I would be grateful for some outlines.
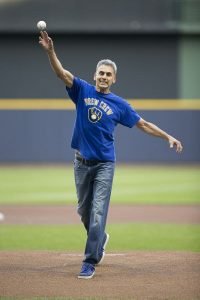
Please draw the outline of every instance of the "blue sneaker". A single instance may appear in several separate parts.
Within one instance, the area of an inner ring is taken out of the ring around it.
[[[107,232],[105,238],[102,248],[102,250],[99,261],[98,262],[96,265],[100,265],[103,261],[105,256],[105,251],[107,244],[109,240],[109,236],[110,237],[108,233]]]
[[[89,279],[93,277],[95,273],[95,269],[94,265],[90,264],[91,263],[84,262],[81,269],[80,274],[78,276],[79,279]]]

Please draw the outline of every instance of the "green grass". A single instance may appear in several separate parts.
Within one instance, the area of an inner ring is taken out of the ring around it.
[[[111,238],[108,247],[108,251],[115,251],[146,250],[154,250],[189,251],[200,252],[200,225],[185,225],[163,224],[114,224],[106,226]],[[46,250],[69,251],[79,251],[83,252],[85,244],[85,240],[86,236],[81,225],[72,225],[68,226],[64,225],[54,226],[32,226],[0,225],[0,250]]]
[[[128,166],[123,166],[117,165],[116,170],[112,194],[112,203],[154,204],[193,204],[200,203],[200,168],[189,166],[136,166],[132,165]],[[0,166],[0,204],[65,204],[76,203],[76,195],[75,191],[73,170],[72,166],[32,166],[6,167]]]

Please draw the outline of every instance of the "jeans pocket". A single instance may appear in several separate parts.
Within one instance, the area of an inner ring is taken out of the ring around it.
[[[74,161],[74,168],[79,168],[82,164],[83,163],[75,158]]]

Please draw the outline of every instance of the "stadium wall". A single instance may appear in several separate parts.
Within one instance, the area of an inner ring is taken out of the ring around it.
[[[124,97],[133,99],[139,102],[147,98],[146,107],[136,109],[144,118],[157,124],[162,128],[183,141],[184,151],[180,156],[169,149],[165,142],[141,133],[136,129],[131,130],[120,126],[115,131],[117,160],[121,162],[177,162],[184,163],[199,162],[200,155],[199,130],[199,104],[194,106],[187,105],[187,109],[181,109],[173,106],[173,99],[178,99],[182,104],[182,99],[186,94],[188,98],[200,98],[199,84],[195,83],[195,88],[185,88],[185,82],[193,84],[200,69],[198,67],[199,61],[194,59],[195,50],[189,52],[190,37],[187,37],[187,43],[183,43],[183,37],[176,35],[104,35],[58,34],[53,36],[57,52],[64,66],[72,70],[75,75],[85,79],[92,83],[92,79],[96,63],[100,58],[108,57],[116,61],[119,68],[117,84],[112,88],[114,92]],[[1,43],[0,54],[3,58],[1,62],[0,75],[1,80],[0,101],[0,162],[4,163],[27,162],[68,162],[73,160],[73,152],[70,148],[70,141],[75,115],[75,111],[71,109],[58,110],[40,109],[21,107],[17,107],[13,104],[6,108],[2,104],[8,103],[10,99],[17,100],[24,99],[26,103],[31,104],[33,100],[46,99],[56,98],[61,99],[67,97],[63,83],[58,80],[50,69],[47,57],[38,44],[38,36],[31,34],[1,35]],[[154,106],[149,108],[152,104],[152,99],[168,99],[168,106],[158,109]],[[195,70],[187,73],[187,62],[191,60]],[[192,41],[193,45],[199,45],[199,36],[195,36]],[[180,64],[184,65],[182,70]]]
[[[57,162],[69,162],[73,160],[74,153],[70,147],[71,137],[75,115],[75,110],[60,111],[56,110],[48,110],[38,111],[34,110],[26,111],[21,110],[15,111],[10,110],[8,111],[0,111],[0,139],[1,143],[0,152],[0,159],[1,163],[38,162],[54,163]],[[117,159],[120,162],[154,162],[165,163],[169,162],[190,163],[199,162],[200,155],[199,132],[199,111],[193,110],[169,111],[155,110],[138,110],[139,114],[146,119],[158,124],[162,128],[183,141],[184,148],[184,152],[180,155],[171,150],[166,142],[158,138],[153,138],[145,134],[136,128],[131,129],[120,126],[116,127],[115,140]]]

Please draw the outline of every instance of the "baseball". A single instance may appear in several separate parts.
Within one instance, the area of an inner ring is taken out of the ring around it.
[[[40,30],[45,30],[46,28],[46,22],[44,21],[39,21],[37,24],[37,28]]]
[[[4,221],[5,217],[3,213],[0,212],[0,221]]]

